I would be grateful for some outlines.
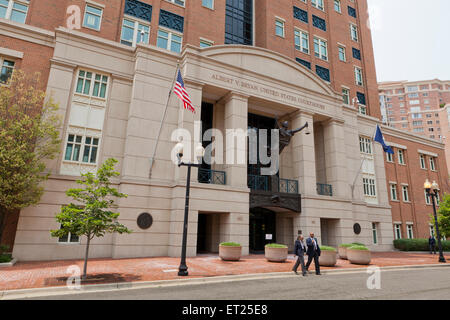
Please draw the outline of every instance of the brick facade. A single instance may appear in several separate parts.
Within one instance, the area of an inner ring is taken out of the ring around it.
[[[323,11],[313,7],[310,1],[306,3],[296,0],[255,0],[253,35],[254,45],[276,53],[291,61],[299,58],[311,64],[311,73],[316,74],[316,66],[328,69],[330,76],[329,84],[338,96],[342,94],[342,87],[349,89],[349,101],[345,108],[353,112],[352,100],[359,95],[364,97],[369,120],[374,122],[381,117],[371,36],[368,26],[367,0],[352,1],[341,0],[341,13],[335,10],[333,0],[324,1],[325,7]],[[90,44],[78,32],[89,36],[99,46],[109,42],[114,51],[120,58],[129,54],[129,48],[120,44],[124,14],[125,0],[68,0],[62,1],[41,0],[30,2],[25,25],[5,20],[0,21],[0,29],[4,30],[0,36],[0,47],[24,54],[22,58],[15,57],[16,67],[29,72],[41,72],[43,87],[47,84],[51,66],[60,62],[51,60],[55,56],[66,56],[60,52],[55,52],[55,41],[69,42],[79,40],[78,46],[88,50]],[[406,135],[387,134],[387,140],[407,147],[408,164],[398,168],[389,163],[386,164],[387,181],[394,181],[411,184],[412,204],[391,202],[394,221],[415,222],[415,235],[426,236],[425,212],[429,207],[422,205],[424,196],[420,189],[426,176],[425,172],[416,168],[417,150],[427,150],[438,155],[438,169],[446,168],[444,152],[439,143],[421,139],[411,138]],[[207,40],[216,45],[223,45],[225,41],[226,1],[214,0],[214,9],[203,7],[200,0],[187,0],[184,7],[165,0],[141,0],[152,7],[149,42],[152,51],[157,44],[157,36],[160,19],[160,9],[184,17],[183,46],[190,45],[198,47],[201,40]],[[99,31],[83,27],[69,35],[65,29],[68,17],[67,8],[72,5],[80,6],[81,12],[80,21],[82,26],[86,4],[91,4],[102,9],[101,27]],[[294,30],[301,30],[309,34],[309,53],[307,54],[295,49]],[[316,58],[314,53],[314,36],[327,42],[328,60]],[[441,169],[436,172],[428,172],[430,180],[437,180],[444,189],[448,178]],[[294,6],[308,13],[308,23],[295,19],[293,14]],[[277,36],[275,32],[275,22],[277,18],[284,22],[284,37]],[[354,67],[362,68],[363,86],[356,85]],[[358,41],[353,41],[350,36],[350,24],[357,25]],[[313,25],[313,16],[325,23],[326,31]],[[346,61],[340,61],[338,46],[346,47]],[[133,73],[127,70],[118,81],[131,81]],[[77,68],[78,64],[65,61],[64,70]],[[94,64],[87,62],[82,67],[93,69],[101,68]],[[356,14],[356,18],[348,13],[353,9]],[[58,38],[55,34],[59,32],[63,35]],[[98,70],[103,73],[111,70]],[[9,54],[0,53],[1,57]],[[87,54],[84,61],[89,61]],[[340,183],[346,179],[336,180]],[[355,150],[358,145],[355,139]],[[123,50],[119,55],[115,52]]]

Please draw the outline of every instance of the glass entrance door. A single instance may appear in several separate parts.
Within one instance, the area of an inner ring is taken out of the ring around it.
[[[253,253],[263,253],[265,245],[269,243],[276,243],[276,213],[267,209],[261,208],[250,209],[249,240],[250,252]]]

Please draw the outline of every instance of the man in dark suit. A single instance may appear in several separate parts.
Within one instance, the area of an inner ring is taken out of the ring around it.
[[[430,236],[429,239],[429,244],[430,254],[434,253],[433,252],[433,250],[435,255],[436,253],[436,241],[434,237],[432,236]]]
[[[321,252],[317,239],[314,237],[314,233],[310,233],[310,237],[306,240],[307,249],[308,261],[306,265],[306,270],[308,271],[310,265],[313,259],[314,259],[316,275],[321,275],[320,270],[319,259]]]
[[[306,246],[303,242],[304,237],[300,235],[295,242],[295,247],[294,252],[297,257],[298,257],[294,267],[293,268],[293,272],[295,272],[295,274],[298,274],[297,271],[299,265],[301,264],[303,277],[304,276],[306,275],[306,269],[304,261],[304,254],[306,250]]]

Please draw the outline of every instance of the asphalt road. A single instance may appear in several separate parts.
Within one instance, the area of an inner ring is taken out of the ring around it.
[[[318,276],[312,273],[306,277],[291,275],[286,275],[275,278],[264,278],[264,275],[257,279],[214,283],[174,285],[149,288],[133,289],[126,289],[102,292],[87,292],[76,294],[41,297],[36,297],[32,299],[90,300],[101,299],[166,300],[172,299],[183,300],[187,299],[194,300],[200,299],[205,300],[253,300],[268,299],[273,300],[346,299],[381,299],[385,300],[396,299],[411,299],[444,300],[450,299],[450,268],[435,267],[423,269],[382,270],[380,274],[380,280],[381,289],[369,290],[367,286],[368,279],[371,275],[364,272],[341,273],[325,274]]]

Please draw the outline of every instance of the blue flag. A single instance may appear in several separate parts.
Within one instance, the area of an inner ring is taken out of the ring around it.
[[[376,133],[374,139],[374,141],[379,143],[382,145],[384,152],[391,154],[394,154],[394,152],[392,148],[386,144],[380,128],[378,124],[377,127]]]

